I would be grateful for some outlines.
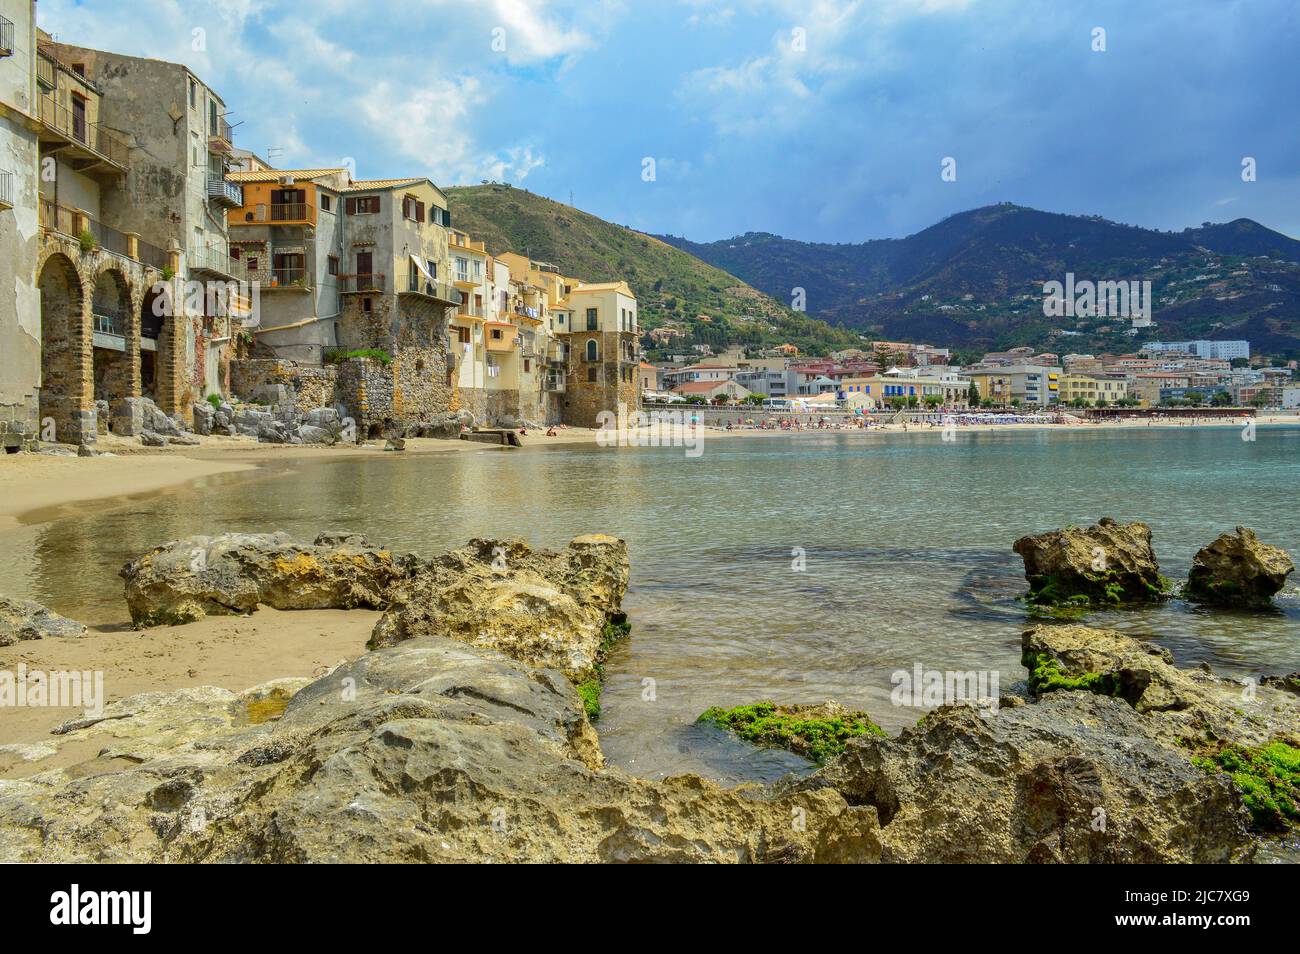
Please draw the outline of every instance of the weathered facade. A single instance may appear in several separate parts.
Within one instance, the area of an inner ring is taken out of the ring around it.
[[[0,58],[0,449],[11,451],[32,448],[39,429],[39,397],[41,348],[40,301],[34,278],[40,251],[38,161],[39,151],[36,87],[36,33],[34,0],[0,0],[0,14],[7,22],[10,47]]]
[[[166,412],[191,422],[193,402],[228,389],[228,364],[248,303],[241,296],[229,294],[236,277],[229,254],[226,210],[243,205],[239,187],[224,178],[233,148],[233,135],[223,100],[184,65],[51,42],[42,47],[66,71],[81,77],[98,91],[97,134],[110,158],[120,142],[123,174],[99,196],[99,213],[119,231],[138,240],[142,264],[179,280],[149,317],[166,326],[171,352],[159,352],[155,360],[142,348],[142,378],[153,381],[157,404]]]

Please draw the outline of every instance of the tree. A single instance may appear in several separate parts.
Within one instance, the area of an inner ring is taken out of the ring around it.
[[[979,389],[976,383],[972,380],[969,387],[967,399],[968,403],[971,407],[977,408],[981,406],[981,397]]]

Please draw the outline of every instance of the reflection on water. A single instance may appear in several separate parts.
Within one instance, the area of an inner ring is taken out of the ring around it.
[[[703,458],[687,460],[679,450],[558,447],[539,454],[502,452],[347,459],[313,465],[279,465],[255,476],[214,477],[195,489],[6,534],[0,592],[30,597],[91,623],[125,619],[118,568],[152,545],[194,533],[283,530],[308,538],[324,527],[360,530],[395,547],[429,555],[475,536],[516,535],[538,545],[559,546],[578,533],[601,531],[625,536],[632,552],[633,580],[627,603],[634,632],[610,662],[600,730],[609,758],[640,775],[692,770],[723,779],[775,777],[802,765],[785,753],[755,752],[692,722],[704,708],[769,698],[789,702],[832,699],[867,710],[890,731],[912,723],[920,713],[890,706],[891,673],[897,669],[999,669],[1003,687],[1020,680],[1019,638],[1026,616],[1014,598],[1024,590],[1021,562],[1009,549],[1016,536],[1109,516],[1151,523],[1165,574],[1183,579],[1195,549],[1239,523],[1257,528],[1264,539],[1300,554],[1300,510],[1294,503],[1300,429],[1261,427],[1254,443],[1243,442],[1236,429],[964,434],[947,444],[937,434],[769,437],[707,443]],[[1090,621],[1162,641],[1184,664],[1204,659],[1233,675],[1300,669],[1300,593],[1292,585],[1273,614],[1207,612],[1178,601],[1151,610],[1096,613]],[[797,548],[805,553],[806,570],[794,571]]]

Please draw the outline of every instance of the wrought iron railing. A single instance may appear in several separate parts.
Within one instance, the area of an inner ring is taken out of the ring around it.
[[[271,221],[298,221],[307,219],[307,203],[280,203],[270,205]]]
[[[14,23],[6,18],[0,15],[0,57],[9,56],[13,55],[14,51]]]
[[[352,292],[383,291],[386,287],[386,276],[382,273],[359,273],[357,274],[341,274],[337,276],[341,292]]]
[[[129,148],[123,139],[103,128],[101,124],[88,120],[83,113],[77,112],[59,102],[49,93],[40,96],[40,121],[47,128],[81,144],[117,165],[125,167],[129,154]]]
[[[271,270],[271,287],[306,287],[307,281],[307,270],[303,267],[276,267]]]
[[[44,53],[39,53],[37,59],[37,78],[39,83],[47,89],[53,89],[56,85],[56,69],[54,61]]]
[[[0,203],[12,207],[14,204],[14,174],[9,172],[0,172]]]

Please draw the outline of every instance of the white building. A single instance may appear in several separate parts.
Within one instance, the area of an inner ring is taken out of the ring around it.
[[[1245,340],[1235,340],[1215,341],[1200,339],[1200,340],[1177,342],[1151,342],[1142,346],[1142,351],[1154,353],[1181,352],[1195,355],[1203,359],[1233,360],[1239,358],[1247,359],[1251,356],[1249,342]]]

